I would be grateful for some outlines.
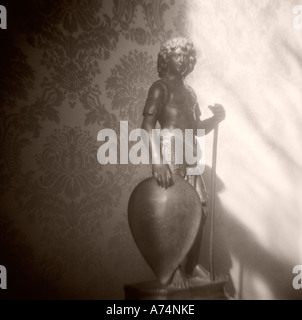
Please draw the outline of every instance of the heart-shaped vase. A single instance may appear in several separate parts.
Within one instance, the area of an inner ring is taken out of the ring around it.
[[[196,237],[200,223],[202,210],[200,200],[196,191],[189,183],[179,176],[173,176],[174,185],[166,189],[158,186],[154,177],[148,178],[137,185],[131,194],[128,205],[128,218],[131,231],[136,244],[142,255],[153,271],[160,283],[165,285],[169,282],[173,274],[188,253]]]

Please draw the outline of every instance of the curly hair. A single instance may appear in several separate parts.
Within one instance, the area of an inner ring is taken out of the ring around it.
[[[167,74],[168,70],[168,64],[169,58],[174,51],[178,48],[181,48],[183,51],[188,52],[189,56],[189,66],[187,71],[185,74],[185,76],[191,72],[192,72],[196,63],[196,51],[195,51],[193,43],[189,40],[185,38],[181,37],[176,37],[165,42],[161,45],[159,54],[158,55],[157,64],[157,68],[158,74],[160,78],[164,77]]]

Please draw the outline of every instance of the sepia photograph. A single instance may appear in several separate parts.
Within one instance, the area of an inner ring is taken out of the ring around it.
[[[10,0],[0,1],[0,300],[115,300],[106,307],[104,315],[185,314],[194,314],[194,303],[199,300],[302,300],[302,2],[296,0]],[[148,309],[123,307],[122,300],[175,300],[165,309],[159,309],[159,302]]]

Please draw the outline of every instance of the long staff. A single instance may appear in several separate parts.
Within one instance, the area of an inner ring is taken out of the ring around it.
[[[212,281],[215,281],[214,266],[214,230],[215,206],[216,184],[216,173],[217,153],[218,131],[218,123],[216,123],[214,129],[213,145],[212,152],[212,163],[211,184],[211,209],[210,230],[210,277]]]

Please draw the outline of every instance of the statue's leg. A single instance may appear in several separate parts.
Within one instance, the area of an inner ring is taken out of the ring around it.
[[[207,213],[206,202],[208,198],[207,194],[202,177],[200,176],[195,176],[193,177],[188,177],[188,181],[194,186],[200,198],[202,203],[201,220],[196,238],[190,250],[187,255],[184,265],[184,269],[187,274],[196,276],[208,279],[209,275],[208,271],[199,264],[199,259],[201,243],[202,239],[203,227],[206,221]]]
[[[201,244],[202,236],[202,232],[204,221],[203,213],[201,213],[202,215],[201,221],[199,227],[197,235],[193,244],[190,250],[187,255],[185,265],[184,267],[187,274],[192,275],[195,268],[199,261],[199,257]]]
[[[203,226],[205,221],[205,216],[206,216],[205,212],[206,208],[203,208],[202,219],[202,220],[199,227],[198,233],[192,247],[191,248],[187,256],[185,267],[185,270],[187,274],[192,276],[197,277],[208,280],[210,280],[210,274],[199,262],[200,249],[202,241]]]

